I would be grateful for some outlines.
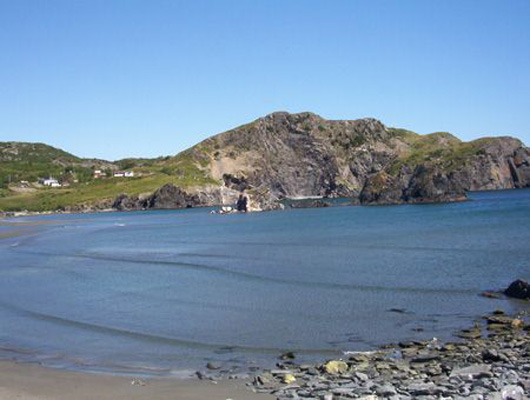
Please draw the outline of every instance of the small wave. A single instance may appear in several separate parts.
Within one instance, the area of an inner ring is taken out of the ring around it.
[[[33,350],[23,348],[15,347],[11,347],[3,345],[0,345],[0,353],[11,353],[19,355],[33,355],[37,354],[37,352]]]
[[[313,354],[336,353],[336,350],[328,349],[299,349],[275,347],[258,347],[243,345],[232,345],[212,343],[196,341],[130,330],[71,319],[31,310],[4,302],[0,302],[0,307],[37,319],[59,325],[67,326],[103,334],[107,334],[130,338],[135,340],[191,348],[204,349],[213,351],[225,349],[230,349],[234,351],[250,353],[271,353],[275,354],[287,351],[294,351],[303,354]]]
[[[502,252],[504,249],[491,248],[487,249],[481,248],[474,249],[465,247],[460,248],[454,247],[424,246],[411,246],[390,244],[372,244],[354,243],[348,242],[342,243],[334,241],[332,242],[321,241],[317,242],[289,242],[283,241],[273,242],[261,241],[257,242],[249,241],[230,241],[230,244],[239,246],[243,248],[252,246],[261,247],[291,247],[314,248],[342,248],[353,249],[386,250],[393,251],[397,250],[408,251],[447,252],[455,252],[468,253],[489,251],[490,252]],[[175,243],[187,245],[226,246],[227,242],[211,241],[200,241],[176,240],[172,239],[172,241],[166,243],[174,245]]]
[[[457,294],[473,296],[476,294],[471,290],[467,289],[439,288],[403,287],[389,287],[377,285],[370,285],[354,284],[331,282],[320,282],[284,279],[253,274],[241,271],[231,270],[217,266],[195,263],[160,260],[148,260],[114,257],[106,255],[90,254],[82,254],[54,253],[30,251],[27,250],[23,253],[47,256],[78,258],[105,261],[146,265],[158,265],[181,268],[195,271],[200,270],[217,273],[221,275],[243,279],[261,283],[271,283],[283,285],[290,285],[319,288],[334,290],[351,290],[371,292],[394,292],[417,293],[438,293]]]

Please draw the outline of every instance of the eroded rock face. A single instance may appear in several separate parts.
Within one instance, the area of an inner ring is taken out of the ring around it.
[[[188,193],[177,187],[172,184],[166,184],[154,192],[152,196],[148,200],[146,204],[147,208],[160,209],[174,209],[194,207],[202,205],[197,195],[188,194]]]
[[[365,142],[365,136],[373,140],[385,138],[389,135],[384,125],[374,119],[366,119],[355,121],[327,121],[312,113],[292,114],[282,112],[271,114],[258,120],[253,123],[216,136],[207,140],[203,145],[216,147],[217,160],[212,162],[216,169],[210,175],[223,178],[225,186],[241,188],[241,181],[248,188],[268,189],[275,198],[317,196],[345,196],[351,192],[350,184],[360,186],[360,182],[350,170],[349,160],[353,162],[351,168],[359,175],[365,175],[363,167],[377,159],[382,163],[388,158],[383,150],[374,155],[370,153],[366,155],[367,160],[357,165],[351,157],[344,157],[346,149]],[[359,157],[366,153],[360,150]]]
[[[201,206],[206,205],[197,194],[189,194],[181,189],[171,184],[166,184],[157,190],[151,195],[146,198],[142,198],[138,196],[130,196],[126,194],[122,194],[116,197],[111,207],[117,210],[124,211],[142,209],[177,209]]]
[[[360,195],[360,199],[363,204],[392,204],[445,202],[462,201],[466,199],[465,188],[449,174],[439,168],[420,165],[410,172],[410,169],[403,169],[398,176],[392,176],[384,172],[373,175],[369,177]]]
[[[203,163],[208,162],[207,148],[216,148],[211,175],[223,180],[226,187],[239,189],[250,188],[268,190],[271,196],[279,199],[315,196],[336,197],[359,197],[362,204],[388,204],[457,201],[465,199],[465,192],[469,190],[488,190],[526,187],[530,186],[530,152],[519,140],[507,137],[481,139],[466,143],[447,133],[438,133],[422,136],[411,132],[388,128],[378,120],[367,118],[350,121],[330,121],[311,113],[291,114],[279,111],[251,123],[208,139],[194,150],[200,156]]]
[[[141,209],[146,207],[146,200],[140,200],[138,196],[130,196],[126,194],[122,194],[117,196],[112,205],[112,209],[113,208],[119,211],[125,211],[130,210]]]
[[[420,165],[415,170],[407,188],[404,191],[404,199],[408,202],[437,202],[458,201],[465,200],[466,196],[464,186],[444,170],[436,167],[431,167]]]
[[[462,167],[455,172],[455,180],[459,181],[466,190],[492,190],[530,187],[530,153],[529,149],[525,148],[519,140],[508,137],[502,137],[489,140],[482,143],[479,140],[479,149],[476,154],[469,159],[469,165]]]

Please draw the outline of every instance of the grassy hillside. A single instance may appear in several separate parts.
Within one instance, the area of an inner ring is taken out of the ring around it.
[[[78,175],[81,180],[86,180],[86,177],[93,174],[90,169],[80,165],[81,159],[73,155],[56,148],[40,143],[0,142],[0,188],[6,188],[10,182],[18,182],[25,180],[30,182],[37,181],[39,178],[51,176],[61,178],[67,175]]]
[[[403,165],[407,165],[413,168],[420,164],[435,164],[440,166],[449,170],[461,167],[471,160],[472,157],[476,155],[481,151],[481,147],[477,141],[467,142],[463,142],[453,135],[447,132],[440,132],[424,135],[419,135],[409,131],[401,130],[395,130],[398,137],[410,145],[410,150],[394,161],[388,171],[391,175],[400,169]]]
[[[137,176],[133,178],[113,178],[93,179],[93,167],[87,167],[85,161],[61,150],[43,144],[21,143],[0,143],[0,176],[4,183],[0,189],[0,211],[51,211],[70,206],[94,203],[113,199],[120,194],[138,195],[144,193],[150,193],[167,183],[171,183],[182,188],[218,183],[204,173],[187,151],[174,157],[163,157],[155,159],[126,159],[115,162],[116,167],[123,170],[133,170]],[[38,178],[52,176],[59,179],[70,180],[70,186],[59,188],[43,188],[28,190],[17,190],[17,182],[24,180],[34,183]],[[72,176],[79,181],[73,184]]]
[[[130,195],[139,195],[143,193],[150,193],[167,183],[171,183],[179,187],[186,188],[192,186],[199,186],[209,183],[216,183],[216,182],[204,179],[194,179],[190,177],[181,178],[177,176],[164,174],[154,174],[149,176],[134,178],[115,178],[96,180],[89,183],[76,185],[66,188],[49,188],[27,193],[11,193],[4,197],[0,197],[0,211],[18,211],[22,210],[35,211],[51,211],[71,206],[85,204],[91,204],[107,200],[112,200],[121,193],[126,193]]]

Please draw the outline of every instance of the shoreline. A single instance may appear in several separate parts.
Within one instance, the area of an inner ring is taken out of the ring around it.
[[[37,216],[70,215],[83,215],[88,214],[111,213],[115,212],[118,213],[126,212],[126,213],[142,211],[151,211],[184,210],[189,208],[155,208],[133,209],[121,210],[113,208],[105,208],[99,209],[95,209],[72,211],[64,211],[60,210],[50,211],[29,211],[25,210],[19,211],[0,211],[0,220]],[[506,188],[502,189],[476,190],[466,192],[466,198],[462,199],[458,199],[437,201],[421,201],[408,203],[398,202],[394,203],[360,204],[351,204],[332,206],[325,206],[328,207],[358,206],[360,207],[383,207],[407,205],[423,205],[446,204],[464,203],[472,200],[467,195],[467,193],[483,193],[500,192],[530,189],[530,188]],[[297,199],[286,199],[295,201],[312,200],[324,200],[327,198],[321,197],[308,197]],[[205,208],[222,207],[221,204],[216,206],[196,206],[191,208]],[[270,210],[249,211],[249,212],[282,211],[278,209],[270,209]],[[305,207],[291,207],[294,208],[319,208],[319,206],[307,206]],[[350,199],[350,197],[335,197],[334,199]]]
[[[249,386],[260,392],[274,394],[278,400],[301,399],[343,400],[353,398],[368,400],[388,399],[397,400],[419,399],[426,400],[446,399],[463,400],[523,400],[530,391],[530,325],[527,321],[530,316],[530,308],[516,315],[508,315],[499,309],[476,320],[473,327],[460,331],[458,336],[464,340],[460,342],[442,342],[435,338],[421,341],[405,341],[380,347],[371,352],[353,352],[340,359],[328,360],[316,365],[298,365],[294,357],[278,364],[276,370],[266,371],[255,377]]]
[[[509,315],[500,308],[471,320],[467,328],[454,332],[454,338],[449,340],[429,339],[394,342],[377,346],[367,351],[345,351],[341,357],[313,363],[300,363],[295,352],[284,353],[279,358],[275,368],[258,370],[248,385],[254,391],[275,395],[277,400],[298,399],[346,400],[352,398],[367,400],[389,399],[396,400],[418,399],[427,400],[441,399],[470,400],[527,399],[518,395],[530,392],[530,301],[520,300],[527,306],[522,310]],[[202,379],[223,379],[222,375],[203,374]]]
[[[247,381],[242,379],[234,380],[224,379],[220,381],[160,377],[156,378],[140,379],[132,377],[96,374],[61,370],[34,364],[22,364],[15,361],[0,360],[0,400],[52,400],[91,400],[95,399],[102,400],[161,400],[165,399],[188,400],[210,400],[214,399],[253,400],[272,400],[274,396],[263,393],[255,393],[246,386]]]
[[[314,364],[298,364],[295,353],[288,352],[280,356],[275,369],[259,369],[253,375],[236,377],[218,372],[215,366],[205,373],[197,372],[195,378],[177,377],[142,377],[66,370],[13,360],[0,360],[0,400],[39,400],[100,399],[131,400],[148,398],[154,400],[169,399],[195,400],[228,399],[238,400],[301,399],[343,400],[354,398],[368,400],[389,399],[398,400],[417,399],[432,400],[440,398],[479,400],[500,400],[505,393],[527,393],[530,389],[530,308],[513,316],[497,310],[474,321],[475,325],[456,334],[462,340],[443,342],[435,339],[416,341],[407,341],[380,346],[368,351],[346,353],[340,358],[327,360]],[[523,397],[511,397],[515,400]]]

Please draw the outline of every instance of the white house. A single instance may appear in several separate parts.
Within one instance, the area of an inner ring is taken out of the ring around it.
[[[117,171],[112,175],[115,177],[128,177],[126,178],[134,177],[134,172],[132,171]]]
[[[61,185],[56,179],[49,177],[51,178],[44,178],[39,180],[39,183],[45,186],[56,187],[61,187]]]

